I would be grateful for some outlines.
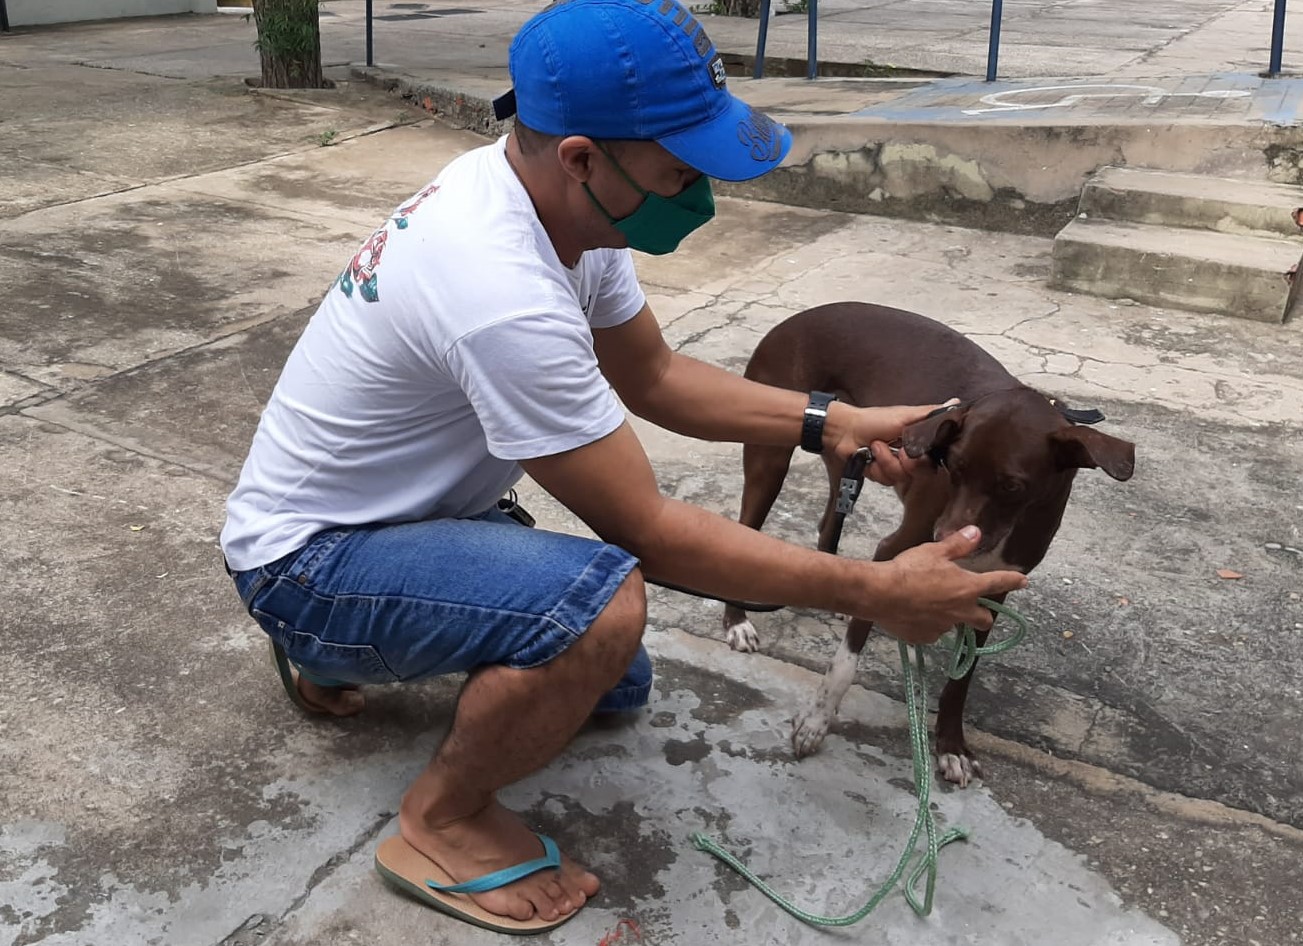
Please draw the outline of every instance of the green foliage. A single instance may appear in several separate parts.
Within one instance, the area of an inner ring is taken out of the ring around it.
[[[762,0],[711,0],[711,2],[693,8],[695,12],[700,12],[720,16],[730,16],[750,18],[758,18]]]
[[[760,0],[710,0],[710,2],[693,6],[692,12],[721,16],[729,16],[749,18],[759,18],[762,4]],[[771,0],[771,3],[781,3],[783,12],[791,14],[808,14],[809,0]]]

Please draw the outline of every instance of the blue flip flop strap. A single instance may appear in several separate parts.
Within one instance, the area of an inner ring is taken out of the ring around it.
[[[294,663],[294,667],[301,677],[312,683],[320,687],[328,689],[340,689],[354,687],[356,686],[350,683],[332,678],[324,677],[306,670],[300,666]]]
[[[561,864],[560,854],[556,844],[551,838],[541,834],[534,835],[542,842],[545,854],[543,857],[487,874],[475,879],[461,883],[446,885],[427,879],[426,883],[431,889],[442,892],[472,894],[498,889],[542,870],[559,868]]]

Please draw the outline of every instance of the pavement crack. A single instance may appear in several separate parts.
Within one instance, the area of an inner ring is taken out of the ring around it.
[[[216,946],[247,946],[265,936],[266,931],[262,928],[271,918],[268,914],[256,913],[251,915],[240,924],[234,931],[219,942]]]
[[[107,71],[128,73],[185,82],[186,77],[163,73],[149,72],[126,67],[85,61],[75,61],[70,64],[79,67]]]
[[[276,923],[282,923],[300,909],[318,887],[323,883],[340,867],[349,862],[357,852],[372,842],[376,837],[395,817],[395,813],[384,811],[375,816],[370,823],[361,830],[348,847],[334,854],[316,869],[309,878],[303,890],[278,917],[273,918]],[[216,946],[244,946],[245,941],[234,937],[251,924],[252,928],[261,926],[265,920],[256,919],[261,915],[255,914],[233,934]],[[254,935],[265,935],[264,931],[257,931]]]
[[[680,353],[686,348],[701,341],[712,333],[720,329],[729,327],[730,321],[726,318],[724,322],[707,327],[689,335],[674,345],[673,349],[676,353]]]
[[[1103,706],[1099,704],[1094,706],[1090,721],[1084,734],[1078,743],[1076,750],[1079,754],[1085,752],[1093,739],[1094,733],[1103,711]]]
[[[670,327],[688,316],[718,307],[726,310],[722,316],[722,321],[699,330],[685,337],[671,346],[673,352],[681,352],[687,347],[700,341],[712,333],[722,328],[727,328],[735,324],[740,314],[747,306],[743,303],[726,299],[731,289],[725,289],[710,296],[708,300],[666,323],[663,328]]]
[[[1023,319],[1000,332],[999,336],[1013,339],[1010,333],[1025,325],[1054,317],[1061,311],[1061,304],[1056,303],[1052,303],[1053,307],[1051,311]],[[1038,348],[1043,348],[1048,351],[1060,351],[1056,349],[1049,349],[1042,345],[1037,345]],[[1070,354],[1070,352],[1063,352]]]
[[[16,415],[22,415],[26,411],[34,408],[38,408],[74,392],[64,392],[51,389],[42,392],[38,392],[8,405],[0,406],[0,417]]]
[[[86,425],[72,423],[39,415],[29,415],[20,412],[19,416],[40,423],[78,434],[88,439],[126,451],[140,457],[148,458],[169,467],[233,487],[235,482],[232,477],[217,471],[183,462],[174,457],[143,448],[137,442],[116,438],[95,430]],[[4,416],[4,412],[0,412],[0,416]]]
[[[170,176],[148,181],[136,183],[86,196],[62,201],[51,202],[5,219],[16,221],[48,210],[82,204],[147,188],[187,182],[224,174],[241,169],[274,162],[319,150],[320,144],[311,144],[303,147],[273,154],[246,161],[233,163],[217,168]],[[389,122],[337,137],[331,147],[341,143],[369,136],[411,124],[406,122]]]
[[[1138,56],[1128,60],[1108,75],[1128,75],[1127,71],[1135,66],[1147,64],[1165,52],[1173,45],[1188,36],[1198,33],[1220,18],[1236,13],[1248,7],[1257,7],[1259,0],[1245,0],[1247,1],[1229,9],[1218,9],[1205,19],[1189,26],[1175,35],[1158,43]]]
[[[83,382],[67,390],[52,389],[34,394],[10,405],[0,407],[0,416],[20,416],[39,423],[52,425],[84,436],[92,440],[111,445],[197,475],[228,484],[231,478],[213,470],[187,463],[159,452],[141,448],[141,444],[93,428],[89,425],[29,412],[73,397],[113,379],[129,376],[177,357],[199,351],[275,319],[296,314],[301,310],[282,311],[232,323],[220,334],[191,346],[181,348],[90,381]]]
[[[1108,360],[1059,349],[1051,349],[1060,353],[1076,356],[1081,362],[1078,372],[1088,363],[1109,367],[1126,367],[1141,370],[1150,370],[1160,366],[1169,367],[1212,382],[1243,383],[1244,377],[1186,364],[1163,365],[1154,363],[1145,363],[1121,360]],[[1287,377],[1273,375],[1272,383],[1282,388],[1303,390],[1303,386],[1296,385]],[[1091,380],[1102,388],[1108,386]]]

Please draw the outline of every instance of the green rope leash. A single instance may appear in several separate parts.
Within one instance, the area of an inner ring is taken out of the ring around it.
[[[918,803],[914,824],[905,846],[891,874],[863,907],[851,914],[835,917],[810,913],[797,907],[749,870],[737,857],[722,848],[712,839],[699,832],[690,836],[694,847],[724,862],[783,910],[804,923],[824,927],[847,927],[859,922],[880,904],[900,880],[914,854],[921,833],[925,839],[925,851],[903,886],[904,897],[918,916],[928,916],[931,912],[936,882],[939,850],[954,841],[968,839],[968,828],[956,827],[939,836],[929,802],[932,771],[926,724],[927,692],[923,649],[898,642],[903,674],[912,753],[913,773]],[[982,605],[1014,622],[1016,629],[1008,639],[978,648],[975,629],[966,625],[954,636],[946,666],[949,678],[960,679],[969,672],[979,656],[995,655],[1014,647],[1024,639],[1028,630],[1027,620],[1016,611],[986,599],[979,599]],[[917,882],[925,873],[928,879],[921,901],[916,891]]]
[[[971,625],[964,625],[957,631],[951,644],[947,664],[947,675],[952,679],[960,679],[968,674],[979,656],[993,656],[1009,650],[1021,644],[1028,632],[1028,623],[1022,615],[1010,608],[987,599],[978,599],[980,603],[997,614],[1008,618],[1015,623],[1015,629],[1009,637],[1001,641],[980,647],[976,643],[976,631]]]

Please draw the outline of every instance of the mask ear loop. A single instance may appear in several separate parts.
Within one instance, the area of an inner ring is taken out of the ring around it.
[[[594,140],[596,146],[624,179],[645,201],[650,193],[639,186],[613,156],[602,142]],[[620,220],[610,214],[592,192],[587,182],[582,185],[586,194],[596,207],[607,219],[609,223],[614,224]]]
[[[597,147],[632,188],[645,198],[649,196],[649,192],[641,187],[618,162],[607,148],[605,144],[599,141],[594,141]]]

